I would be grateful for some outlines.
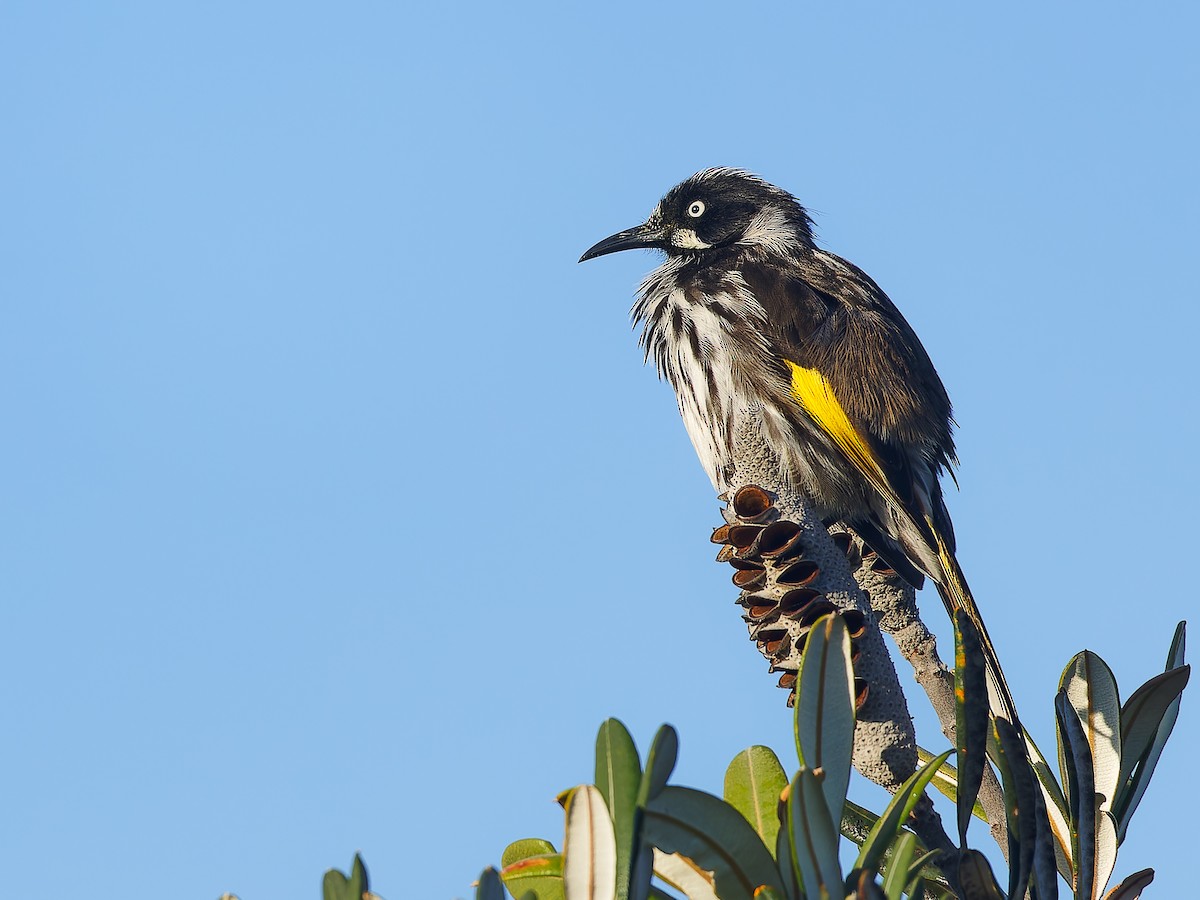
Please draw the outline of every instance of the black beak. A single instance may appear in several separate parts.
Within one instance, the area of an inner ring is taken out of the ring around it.
[[[664,249],[668,230],[660,226],[646,223],[630,229],[619,232],[602,240],[587,250],[580,258],[579,262],[619,251],[642,248]]]

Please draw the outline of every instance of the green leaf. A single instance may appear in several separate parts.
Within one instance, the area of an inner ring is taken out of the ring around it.
[[[877,814],[848,800],[843,810],[843,816],[840,825],[841,834],[861,847],[880,818]]]
[[[644,839],[665,853],[678,853],[689,858],[702,868],[714,872],[717,894],[724,900],[752,897],[755,887],[765,884],[782,890],[782,884],[772,856],[748,822],[736,809],[721,799],[697,790],[675,786],[666,786],[646,806],[643,830]]]
[[[499,876],[514,897],[519,897],[531,891],[535,891],[539,900],[564,900],[563,869],[563,858],[561,854],[551,852],[542,854],[521,857],[504,863]]]
[[[995,879],[990,866],[986,859],[978,850],[968,850],[961,856],[958,874],[960,884],[963,890],[964,896],[973,900],[1004,900],[1004,895]]]
[[[844,881],[838,857],[838,833],[830,816],[821,777],[806,767],[802,767],[792,783],[788,804],[788,818],[793,851],[801,869],[803,882],[809,895],[837,897]]]
[[[637,805],[643,809],[651,799],[657,796],[666,785],[676,763],[678,754],[678,734],[672,726],[665,724],[660,727],[653,740],[647,757],[645,770],[642,777],[637,798]]]
[[[583,785],[576,788],[568,801],[566,810],[567,826],[563,852],[563,881],[566,900],[612,900],[616,891],[616,847],[612,821],[599,790],[594,785]]]
[[[804,894],[802,878],[798,861],[795,857],[791,840],[789,807],[785,804],[784,809],[785,822],[777,834],[776,857],[780,876],[784,884],[784,894],[790,898],[802,898]],[[788,799],[790,799],[790,784],[788,790]]]
[[[1110,809],[1116,792],[1121,765],[1121,709],[1116,681],[1109,667],[1096,653],[1085,650],[1074,657],[1066,668],[1060,681],[1060,690],[1064,691],[1082,726],[1090,749],[1095,792],[1104,796],[1103,809]]]
[[[476,900],[505,900],[504,888],[499,875],[494,868],[488,867],[482,872],[478,881],[475,896]]]
[[[957,805],[958,797],[958,775],[956,767],[947,761],[940,767],[929,784]],[[981,803],[976,801],[971,811],[975,817],[986,823],[987,817]],[[933,758],[933,753],[919,746],[917,750],[919,763],[924,764]]]
[[[958,609],[954,614],[955,646],[955,688],[957,771],[957,819],[960,847],[967,848],[967,829],[977,801],[986,765],[987,740],[989,717],[989,701],[984,657],[978,630],[965,610]]]
[[[656,850],[654,854],[654,874],[667,884],[684,893],[689,900],[718,900],[718,896],[715,892],[713,873],[698,866],[693,860],[678,853],[669,854]]]
[[[1041,791],[1049,829],[1052,836],[1057,868],[1065,881],[1072,884],[1075,872],[1072,838],[1067,802],[1063,790],[1046,760],[1027,732],[1024,736],[1029,760]]]
[[[1178,716],[1181,694],[1190,677],[1190,665],[1180,665],[1154,677],[1137,689],[1122,708],[1121,717],[1123,738],[1121,768],[1113,811],[1118,823],[1118,840],[1123,841],[1130,821],[1144,793]],[[1177,645],[1182,651],[1182,645],[1177,634]]]
[[[908,778],[896,793],[861,848],[853,868],[869,870],[873,874],[878,872],[880,863],[886,851],[899,833],[902,823],[906,822],[937,769],[955,751],[947,750]]]
[[[502,853],[501,864],[501,870],[521,860],[537,857],[556,854],[557,850],[551,842],[535,838],[519,839],[510,843]]]
[[[1035,778],[1028,760],[1025,743],[1012,724],[1003,718],[997,718],[993,724],[1004,758],[1002,771],[1007,780],[1004,786],[1008,818],[1009,846],[1009,883],[1008,896],[1023,897],[1032,874],[1037,836],[1037,810]]]
[[[917,839],[912,833],[904,831],[894,845],[882,886],[888,900],[900,900],[910,878],[910,869],[917,847]],[[911,875],[919,876],[919,869]]]
[[[1044,794],[1037,790],[1034,795],[1036,820],[1036,844],[1034,850],[1033,877],[1037,900],[1058,900],[1058,845],[1049,822]]]
[[[328,870],[325,874],[323,882],[323,892],[324,900],[361,900],[369,890],[367,871],[360,855],[356,854],[353,861],[350,877],[335,869]]]
[[[1132,874],[1115,887],[1106,895],[1105,900],[1138,900],[1142,892],[1154,879],[1154,869],[1147,868]]]
[[[763,746],[752,746],[737,755],[726,770],[724,785],[724,799],[742,814],[758,834],[766,847],[774,853],[779,824],[780,796],[788,783],[784,769],[773,751]]]
[[[822,789],[831,822],[840,823],[849,783],[855,723],[853,670],[850,660],[850,642],[845,623],[840,615],[831,614],[817,620],[808,634],[799,671],[796,694],[794,727],[798,753],[802,767],[823,773]]]
[[[1073,851],[1076,867],[1076,900],[1094,900],[1096,894],[1097,854],[1097,827],[1096,816],[1098,809],[1092,776],[1090,747],[1085,729],[1064,689],[1056,695],[1055,706],[1061,745],[1063,748],[1069,786],[1070,819],[1074,834]]]
[[[639,842],[638,829],[637,801],[642,777],[641,765],[633,739],[624,725],[616,718],[609,718],[601,725],[596,740],[595,783],[612,817],[616,846],[616,900],[628,900],[634,853]]]

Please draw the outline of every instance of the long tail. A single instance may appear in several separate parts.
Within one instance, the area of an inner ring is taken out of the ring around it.
[[[990,707],[994,716],[1006,718],[1022,734],[1022,729],[1013,698],[1003,673],[996,651],[958,561],[936,528],[930,522],[936,541],[942,577],[936,579],[937,588],[952,619],[955,611],[960,609],[964,611],[979,633],[988,679]]]

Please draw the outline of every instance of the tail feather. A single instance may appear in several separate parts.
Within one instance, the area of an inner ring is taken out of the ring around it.
[[[1020,733],[1022,730],[1013,698],[1000,665],[997,653],[955,555],[946,545],[937,530],[933,529],[938,546],[938,555],[942,570],[940,578],[936,579],[937,588],[952,619],[955,611],[962,609],[978,631],[987,669],[989,689],[989,702],[994,716],[1008,720]]]

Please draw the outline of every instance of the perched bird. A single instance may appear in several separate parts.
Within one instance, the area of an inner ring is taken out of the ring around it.
[[[936,584],[949,612],[963,608],[981,633],[994,713],[1020,725],[992,643],[956,558],[953,529],[938,478],[956,464],[950,399],[923,345],[891,300],[863,270],[815,245],[809,213],[791,194],[741,169],[715,168],[698,173],[667,192],[645,223],[606,238],[586,251],[580,261],[627,249],[648,248],[666,252],[666,261],[643,282],[632,316],[642,326],[641,345],[674,389],[689,436],[716,489],[725,491],[735,467],[733,436],[748,424],[759,432],[779,462],[782,477],[806,496],[824,522],[841,521],[856,531],[892,568],[917,588],[926,574]]]

